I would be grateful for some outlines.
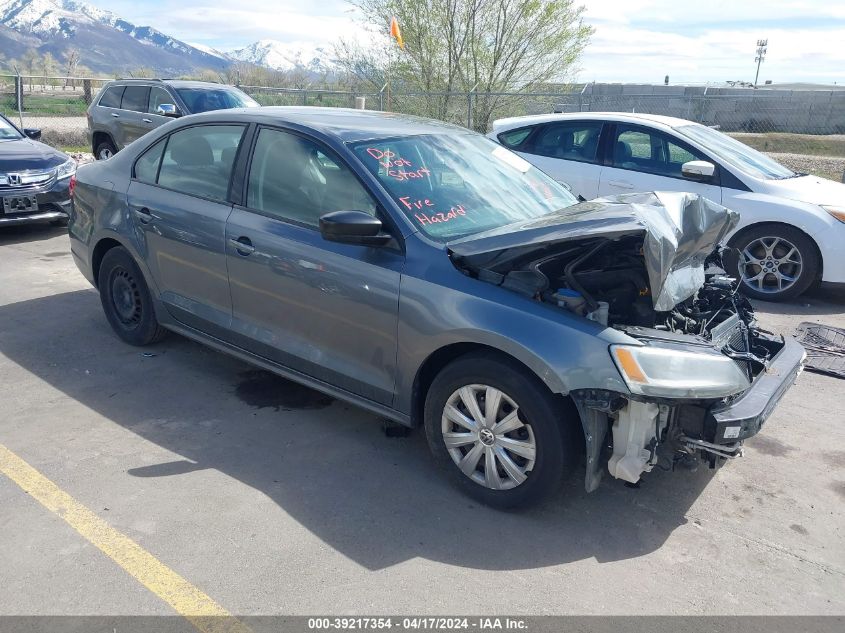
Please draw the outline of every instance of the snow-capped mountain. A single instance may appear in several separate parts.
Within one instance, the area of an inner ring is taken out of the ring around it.
[[[284,71],[298,68],[313,72],[320,72],[330,69],[331,61],[329,54],[325,49],[296,43],[287,43],[269,39],[263,39],[244,47],[229,51],[225,54],[231,59],[269,68]]]
[[[228,61],[232,61],[232,58],[226,53],[212,47],[205,45],[197,43],[190,43],[189,45],[194,48],[205,53],[219,58]]]
[[[78,0],[0,0],[0,53],[7,58],[17,58],[29,47],[41,53],[48,52],[61,59],[69,48],[80,50],[82,64],[94,70],[110,72],[147,67],[162,73],[179,73],[208,68],[218,70],[230,64],[224,57],[192,46],[148,26],[137,26],[112,13]]]

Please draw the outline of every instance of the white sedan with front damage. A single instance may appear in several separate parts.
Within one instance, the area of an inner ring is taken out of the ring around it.
[[[594,112],[532,116],[496,120],[489,135],[586,199],[642,191],[686,191],[696,193],[740,213],[740,220],[729,237],[729,244],[741,252],[735,270],[728,271],[742,280],[744,293],[753,298],[768,300],[786,300],[801,294],[817,281],[833,284],[845,284],[845,185],[822,178],[794,172],[754,149],[714,129],[684,119],[644,114]]]

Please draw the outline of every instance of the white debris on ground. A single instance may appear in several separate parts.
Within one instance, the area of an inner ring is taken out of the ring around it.
[[[92,153],[84,152],[73,152],[68,154],[80,165],[92,162],[94,161],[94,157]]]

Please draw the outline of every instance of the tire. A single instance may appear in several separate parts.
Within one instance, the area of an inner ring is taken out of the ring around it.
[[[149,291],[139,267],[126,249],[122,247],[114,247],[106,252],[101,263],[98,276],[98,284],[101,301],[106,317],[115,333],[126,343],[136,346],[144,346],[161,340],[166,332],[158,323]]]
[[[98,143],[94,150],[94,156],[96,160],[106,160],[118,152],[113,142],[109,139],[107,139]]]
[[[523,367],[491,352],[464,356],[452,362],[438,374],[427,393],[424,415],[427,440],[436,462],[447,472],[457,486],[478,501],[502,509],[508,509],[539,504],[560,488],[563,478],[577,465],[580,423],[573,407],[568,407]],[[485,415],[488,402],[487,394],[497,395],[488,388],[500,392],[495,424],[476,425],[477,431],[470,431],[466,418],[460,424],[455,423],[456,415],[446,416],[448,404],[466,417]],[[517,421],[496,434],[495,429],[506,418],[511,419],[514,413]],[[475,416],[470,415],[469,399],[474,399],[478,407]],[[495,468],[488,479],[488,465],[492,458]],[[458,459],[463,459],[469,475],[458,466]],[[445,433],[450,433],[451,446],[447,448]],[[470,472],[471,463],[476,455],[478,460]],[[466,437],[458,437],[453,434],[466,432]]]
[[[783,301],[795,298],[804,292],[817,280],[820,267],[820,259],[815,243],[803,232],[793,227],[779,224],[760,224],[742,231],[729,242],[740,251],[737,270],[729,272],[741,280],[740,290],[750,298],[768,301]]]

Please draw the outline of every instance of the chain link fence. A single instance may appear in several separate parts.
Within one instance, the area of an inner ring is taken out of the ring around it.
[[[576,89],[563,89],[557,92],[413,92],[384,88],[379,93],[305,88],[279,88],[263,86],[239,86],[262,105],[346,107],[361,107],[429,117],[465,126],[483,132],[498,118],[557,112],[635,112],[679,117],[714,127],[768,154],[794,170],[841,180],[845,171],[845,90],[804,90],[744,89],[587,84]],[[0,75],[0,112],[23,127],[42,128],[44,142],[67,149],[80,149],[87,145],[85,110],[107,79]]]
[[[65,148],[84,148],[87,144],[87,131],[86,110],[105,82],[110,79],[104,78],[0,75],[0,112],[21,127],[42,129],[42,141],[54,146]]]

